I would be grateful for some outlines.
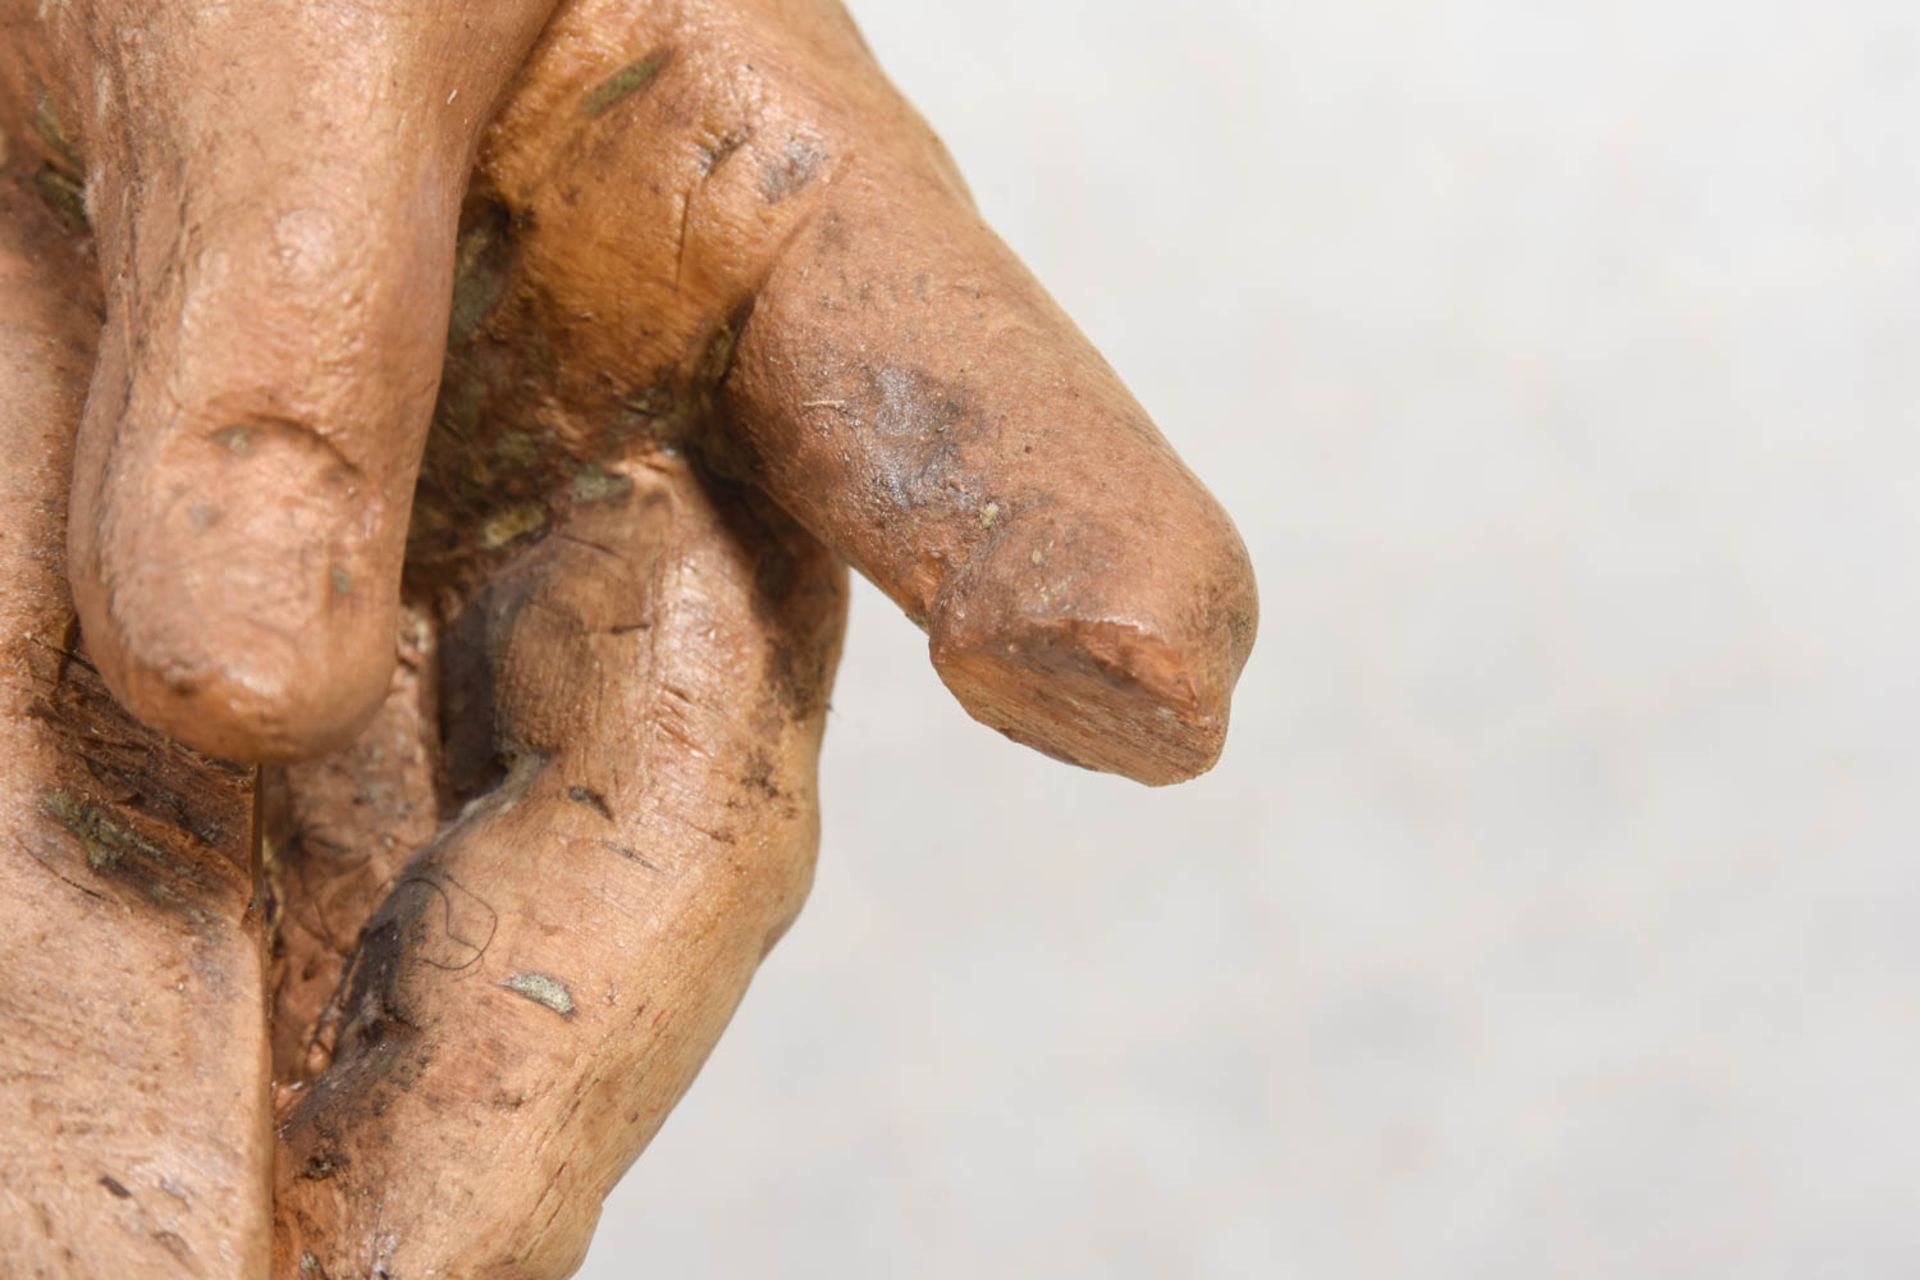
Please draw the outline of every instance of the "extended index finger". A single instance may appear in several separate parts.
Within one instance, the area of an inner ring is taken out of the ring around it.
[[[1020,741],[1076,763],[1165,784],[1209,768],[1223,745],[1231,689],[1252,643],[1257,608],[1249,561],[1231,522],[1097,352],[939,170],[917,155],[878,151],[836,182],[807,231],[791,242],[760,292],[739,340],[726,398],[754,452],[756,479],[817,534],[848,557],[927,629],[938,672],[972,715]]]
[[[451,364],[475,393],[441,404],[443,418],[531,491],[571,453],[603,461],[643,437],[696,441],[718,465],[750,474],[807,528],[867,574],[929,631],[935,666],[974,716],[1055,756],[1162,784],[1210,766],[1223,743],[1231,688],[1253,640],[1256,607],[1248,558],[1230,522],[1097,353],[975,212],[941,145],[880,73],[838,0],[687,0],[641,7],[628,0],[573,0],[557,13],[490,136],[477,178],[459,291],[475,304],[456,334]],[[534,516],[474,510],[465,464],[431,454],[416,520],[423,550],[455,555],[461,524],[517,530]],[[701,435],[715,408],[731,431]]]
[[[1231,691],[1252,644],[1258,608],[1249,559],[1231,521],[1091,344],[978,214],[939,142],[881,75],[837,4],[780,5],[746,3],[750,20],[789,24],[795,50],[780,97],[761,111],[805,116],[835,168],[761,282],[737,341],[722,400],[751,449],[753,477],[815,533],[869,576],[929,632],[933,662],[950,688],[974,717],[1053,756],[1153,783],[1178,781],[1209,768],[1223,746]]]

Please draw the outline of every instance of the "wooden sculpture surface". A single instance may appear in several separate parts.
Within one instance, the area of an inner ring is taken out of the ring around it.
[[[274,0],[232,5],[0,0],[0,888],[0,1275],[558,1278],[579,1265],[602,1199],[691,1081],[758,965],[805,899],[818,833],[815,768],[853,565],[926,629],[937,672],[974,717],[1052,756],[1161,785],[1213,762],[1256,623],[1250,566],[1232,525],[1086,340],[979,219],[944,150],[886,80],[835,0],[502,0],[484,5]]]

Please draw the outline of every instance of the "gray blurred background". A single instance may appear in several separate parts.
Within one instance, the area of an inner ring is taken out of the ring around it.
[[[880,58],[949,140],[988,214],[1097,341],[1241,524],[1263,584],[1264,622],[1222,766],[1197,784],[1155,793],[1028,755],[966,719],[928,668],[921,635],[863,586],[829,736],[823,857],[810,909],[772,958],[700,1082],[608,1206],[586,1277],[1799,1277],[1920,1275],[1920,581],[1920,5],[1879,3],[1222,0],[1191,6],[1112,0],[854,0]]]

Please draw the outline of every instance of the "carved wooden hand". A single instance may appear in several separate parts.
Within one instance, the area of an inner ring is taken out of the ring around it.
[[[603,1198],[686,1088],[762,958],[802,905],[816,844],[815,762],[845,614],[845,561],[867,575],[928,631],[934,667],[974,717],[1055,757],[1160,784],[1193,776],[1216,758],[1256,618],[1249,562],[1230,523],[1093,349],[977,216],[942,147],[883,77],[834,0],[502,0],[484,5],[274,0],[232,5],[0,0],[0,845],[0,1273],[10,1276],[563,1277],[579,1264]]]

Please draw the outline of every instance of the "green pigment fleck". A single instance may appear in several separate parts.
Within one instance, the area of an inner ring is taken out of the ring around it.
[[[48,96],[42,93],[37,99],[31,124],[35,133],[65,167],[77,173],[82,169],[80,157],[65,133],[56,109]]]
[[[130,853],[154,857],[159,854],[132,831],[109,818],[99,809],[80,800],[65,792],[55,792],[46,801],[45,810],[81,841],[90,869],[98,873],[117,867]]]
[[[467,341],[499,303],[505,291],[509,220],[504,209],[489,209],[486,214],[461,232],[457,244],[455,277],[449,317],[449,341],[454,347]]]
[[[599,85],[582,102],[581,113],[589,118],[601,116],[619,103],[637,93],[651,83],[668,60],[668,51],[658,50],[624,67]]]
[[[624,495],[632,488],[632,482],[629,477],[608,471],[598,465],[588,464],[574,475],[570,488],[572,498],[575,503],[588,503],[606,500]]]
[[[510,468],[526,469],[535,465],[542,455],[541,443],[536,437],[524,431],[508,429],[502,431],[493,445],[493,453],[498,460]]]
[[[709,343],[700,365],[695,371],[694,380],[696,389],[703,395],[714,391],[725,378],[731,367],[737,336],[730,325],[723,324]]]
[[[35,187],[42,200],[54,214],[63,229],[70,235],[84,235],[90,230],[90,224],[86,209],[84,191],[81,184],[49,163],[36,173],[34,180]]]
[[[566,985],[547,974],[536,972],[515,973],[499,985],[531,1001],[540,1004],[565,1017],[570,1017],[576,1008]]]
[[[523,503],[499,511],[486,521],[482,529],[482,542],[486,549],[494,550],[545,527],[548,517],[547,509],[539,503]]]
[[[231,426],[216,432],[212,438],[214,442],[220,445],[237,457],[248,457],[253,449],[253,434],[251,428],[244,426]]]

